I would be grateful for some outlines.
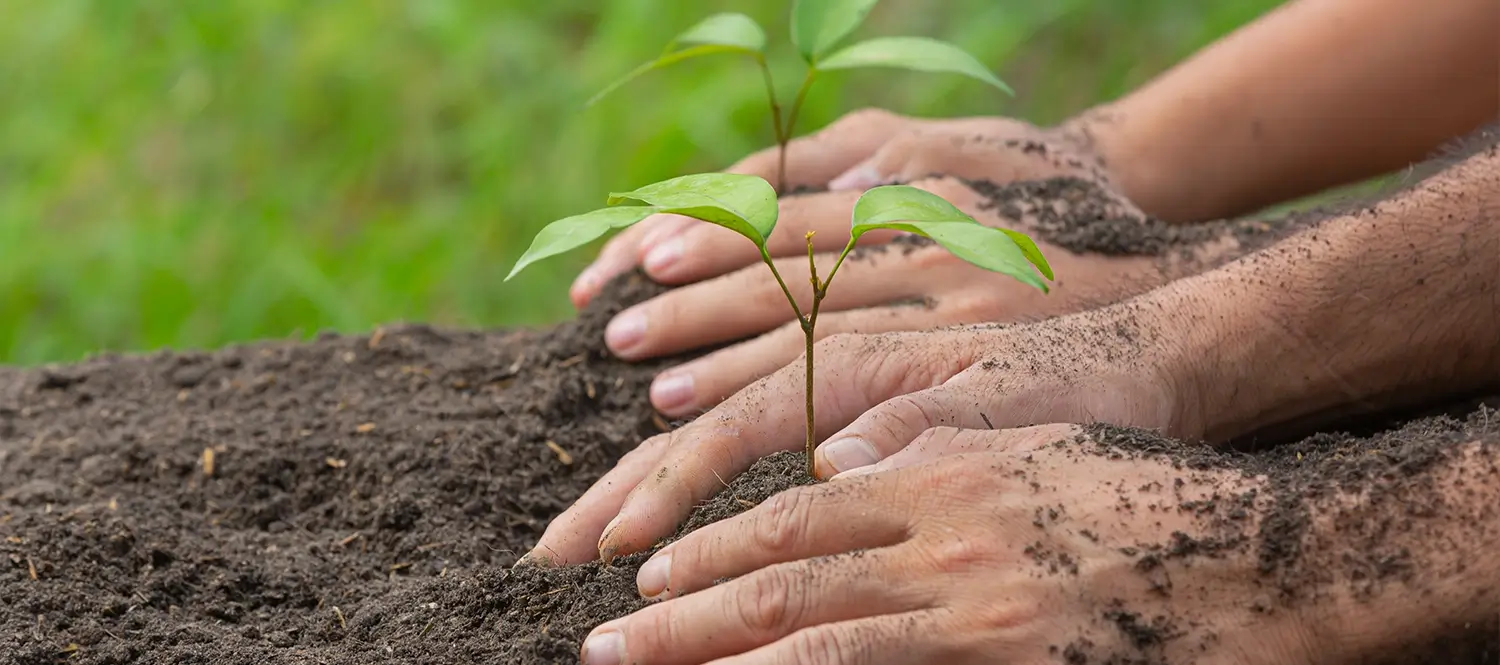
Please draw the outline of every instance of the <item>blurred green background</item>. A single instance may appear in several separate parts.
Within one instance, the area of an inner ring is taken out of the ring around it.
[[[27,0],[0,3],[0,362],[25,364],[76,359],[92,351],[211,347],[251,339],[310,335],[326,328],[353,333],[395,320],[484,327],[541,324],[571,315],[565,288],[591,252],[545,261],[508,284],[501,281],[534,232],[550,220],[598,206],[605,193],[688,172],[719,169],[770,141],[760,80],[747,61],[717,57],[652,73],[587,111],[581,104],[609,80],[656,54],[672,35],[715,10],[745,11],[769,27],[784,85],[795,85],[797,64],[785,41],[787,2],[627,0],[380,0],[333,2],[298,0]],[[1000,113],[1046,124],[1120,94],[1278,3],[1267,0],[944,0],[885,0],[856,35],[919,34],[951,39],[995,68],[1019,93],[1012,99],[960,76],[868,71],[829,77],[812,93],[798,133],[810,131],[855,108],[872,105],[917,115]]]

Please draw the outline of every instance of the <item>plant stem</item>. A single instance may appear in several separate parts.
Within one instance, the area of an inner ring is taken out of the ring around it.
[[[776,189],[778,195],[786,192],[785,173],[785,161],[784,157],[789,139],[787,133],[783,131],[781,108],[777,100],[771,71],[764,56],[757,53],[755,59],[763,74],[768,99],[771,112],[774,136],[779,148],[781,158]]]
[[[813,291],[813,302],[808,316],[803,326],[805,341],[805,364],[806,386],[805,392],[806,408],[806,433],[805,448],[807,472],[810,477],[817,479],[814,458],[814,453],[816,445],[814,383],[814,367],[815,331],[817,318],[821,303],[826,292],[826,283],[820,282],[817,273],[815,261],[814,232],[808,231],[806,235],[810,273],[810,280]]]
[[[772,259],[765,248],[761,245],[760,250],[762,260],[770,269],[797,317],[798,322],[805,328],[808,320],[804,315],[795,299],[791,294],[787,285],[776,268]]]
[[[786,163],[789,143],[794,131],[796,121],[809,89],[816,75],[816,69],[810,65],[788,113],[785,125],[779,132],[778,141],[779,145],[778,182],[778,193],[784,193],[786,178]]]

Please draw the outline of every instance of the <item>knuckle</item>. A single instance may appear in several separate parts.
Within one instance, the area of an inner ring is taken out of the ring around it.
[[[945,419],[944,414],[946,410],[941,407],[931,398],[929,393],[899,395],[887,402],[887,408],[882,409],[890,426],[905,432],[926,432],[943,423]]]
[[[965,621],[971,628],[970,632],[976,636],[992,635],[997,631],[1007,631],[1042,619],[1046,611],[1041,601],[1035,593],[1027,593],[1004,599],[991,599],[975,603],[966,608]]]
[[[674,439],[675,431],[653,435],[631,450],[625,453],[620,459],[616,466],[623,466],[638,460],[650,458],[660,455],[663,449],[669,447]]]
[[[801,613],[801,599],[797,598],[790,575],[785,567],[771,567],[753,574],[740,586],[736,606],[741,624],[755,636],[775,638],[791,631]]]
[[[979,539],[956,537],[946,537],[929,544],[927,548],[928,558],[935,570],[942,574],[957,574],[967,572],[994,562],[997,556],[992,545]]]
[[[798,632],[792,637],[789,650],[792,663],[821,664],[841,664],[851,662],[857,649],[851,636],[846,631],[834,630],[824,626]]]
[[[806,533],[812,512],[811,506],[813,494],[803,488],[795,488],[773,496],[765,503],[754,524],[755,544],[766,551],[774,553],[785,552],[794,546]]]

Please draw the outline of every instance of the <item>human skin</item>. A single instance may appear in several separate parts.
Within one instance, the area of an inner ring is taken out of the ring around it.
[[[1453,0],[1416,12],[1399,0],[1302,0],[1285,5],[1206,49],[1127,96],[1048,129],[1005,118],[915,119],[872,110],[854,113],[789,147],[790,180],[796,185],[827,186],[837,191],[784,198],[780,228],[767,249],[776,257],[801,256],[804,232],[812,229],[821,252],[843,248],[853,202],[864,188],[893,181],[916,182],[934,173],[999,183],[1064,175],[1094,180],[1159,219],[1190,222],[1242,215],[1264,206],[1406,166],[1500,112],[1500,55],[1494,44],[1494,25],[1500,25],[1500,5],[1490,0]],[[687,285],[621,313],[608,328],[605,342],[622,359],[643,359],[742,338],[753,338],[695,363],[661,372],[652,388],[652,403],[670,416],[698,413],[801,354],[800,331],[788,325],[793,315],[773,287],[768,298],[745,297],[773,286],[751,245],[721,228],[670,215],[644,221],[614,238],[575,283],[570,296],[581,307],[608,278],[638,265],[659,282]],[[1065,285],[1053,298],[1038,302],[1026,288],[958,263],[931,271],[935,257],[896,256],[829,291],[840,301],[825,303],[818,335],[907,330],[1073,312],[1102,304],[1095,284],[1117,284],[1111,297],[1124,297],[1159,285],[1164,276],[1104,257],[1074,254],[1043,243],[1043,252],[1071,269],[1057,272]],[[774,149],[754,154],[728,170],[771,178],[777,161]],[[791,284],[805,283],[805,261],[794,258],[782,266]],[[941,190],[974,215],[972,191]],[[914,298],[938,303],[928,310],[891,305]],[[1024,226],[1024,222],[979,214],[982,223]],[[736,302],[733,320],[705,316]],[[893,233],[866,235],[867,242],[888,242]]]
[[[995,429],[1056,422],[1103,422],[1158,430],[1183,439],[1219,441],[1266,426],[1333,411],[1384,409],[1494,385],[1500,377],[1500,175],[1500,157],[1490,135],[1488,148],[1375,206],[1336,217],[1257,253],[1115,305],[1029,325],[981,326],[928,332],[835,336],[819,344],[816,469],[825,477],[874,463],[899,451],[931,428]],[[766,453],[798,448],[802,434],[801,383],[800,362],[763,379],[686,426],[643,442],[551,525],[529,558],[572,563],[644,550],[670,533],[694,506]]]
[[[744,514],[701,528],[653,555],[637,575],[642,594],[663,601],[595,628],[583,644],[584,665],[635,663],[741,665],[783,663],[830,665],[1106,662],[1215,665],[1367,663],[1420,655],[1431,643],[1492,640],[1500,598],[1500,532],[1495,523],[1500,497],[1500,435],[1460,442],[1415,478],[1380,474],[1361,487],[1318,494],[1307,501],[1308,529],[1296,539],[1296,555],[1264,567],[1261,539],[1277,537],[1269,522],[1280,498],[1265,477],[1227,468],[1188,469],[1169,458],[1096,443],[1075,426],[1045,426],[1063,443],[1039,445],[1021,431],[929,430],[916,447],[928,454],[962,450],[937,460],[895,459],[882,471],[781,493]],[[1369,549],[1403,553],[1407,576],[1373,577],[1365,565]],[[1372,538],[1348,526],[1384,521],[1388,528]],[[1182,543],[1215,550],[1200,554]]]

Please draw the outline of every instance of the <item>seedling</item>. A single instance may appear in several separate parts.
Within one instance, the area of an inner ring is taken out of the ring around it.
[[[877,229],[891,229],[928,237],[958,258],[1047,292],[1054,273],[1034,242],[1021,232],[984,226],[938,195],[906,185],[884,185],[864,191],[853,208],[850,239],[825,278],[818,277],[812,231],[806,234],[812,303],[804,312],[766,249],[778,219],[778,192],[784,190],[786,144],[808,86],[818,71],[861,66],[896,66],[934,71],[957,71],[1005,87],[975,60],[948,44],[922,38],[882,38],[859,43],[819,60],[857,25],[876,2],[869,0],[798,0],[793,8],[792,37],[808,64],[808,73],[784,126],[762,50],[765,33],[747,16],[723,13],[707,19],[680,36],[662,57],[641,67],[605,92],[648,70],[707,53],[738,52],[752,54],[765,75],[781,156],[777,188],[758,176],[722,173],[687,175],[608,196],[605,208],[557,220],[542,229],[505,279],[509,280],[532,263],[589,244],[612,230],[625,228],[656,214],[677,214],[726,227],[752,241],[791,306],[805,338],[805,442],[809,475],[815,477],[815,331],[820,308],[839,269],[864,233]],[[673,50],[677,44],[696,44],[692,48]]]
[[[708,17],[673,39],[657,59],[641,65],[591,98],[587,104],[591,105],[626,83],[650,71],[701,56],[726,53],[748,55],[763,74],[778,153],[777,192],[787,192],[786,171],[787,146],[793,136],[798,115],[815,78],[824,71],[878,67],[962,74],[982,81],[1012,95],[1010,88],[968,53],[949,43],[929,38],[907,36],[879,37],[855,43],[831,53],[861,23],[879,0],[795,0],[790,19],[790,38],[806,66],[804,77],[785,116],[777,98],[773,77],[765,54],[766,36],[759,23],[741,13],[720,13]]]

